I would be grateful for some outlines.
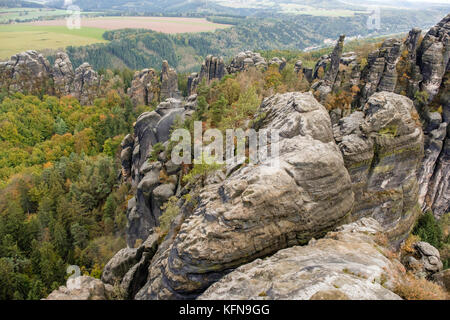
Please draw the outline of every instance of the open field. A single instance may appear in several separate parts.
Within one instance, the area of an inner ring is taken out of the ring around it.
[[[67,15],[66,10],[61,10],[41,8],[0,8],[0,23],[8,23],[8,21],[27,21],[33,19],[45,18],[56,17]]]
[[[62,26],[35,26],[19,24],[7,25],[0,26],[0,43],[3,43],[0,47],[0,60],[8,59],[13,54],[31,49],[35,50],[52,49],[63,49],[69,46],[79,46],[102,42],[107,42],[101,37],[106,30],[98,28],[84,28],[77,30],[71,30]]]
[[[92,27],[101,28],[107,30],[112,30],[128,28],[147,29],[170,34],[184,33],[207,32],[230,27],[230,25],[216,24],[200,18],[183,18],[161,17],[100,17],[98,18],[82,18],[81,23],[82,27]],[[63,18],[58,20],[38,21],[30,23],[31,25],[38,26],[65,26],[66,22]]]

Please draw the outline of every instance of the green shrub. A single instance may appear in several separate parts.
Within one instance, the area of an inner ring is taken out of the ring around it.
[[[429,243],[438,249],[442,247],[443,243],[442,242],[442,231],[440,226],[438,222],[431,211],[428,211],[420,217],[416,225],[413,230],[412,234],[419,236],[421,240]]]

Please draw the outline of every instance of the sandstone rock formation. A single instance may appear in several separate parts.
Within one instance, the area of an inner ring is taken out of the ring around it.
[[[74,78],[71,88],[71,95],[78,99],[82,105],[92,104],[95,99],[98,98],[101,87],[101,83],[102,79],[94,69],[87,63],[83,63],[82,65],[78,67],[75,71]]]
[[[286,67],[287,62],[285,58],[281,58],[275,57],[271,59],[268,64],[269,66],[274,65],[278,67],[280,72]]]
[[[427,242],[418,242],[413,245],[415,250],[414,254],[404,257],[404,264],[418,276],[421,277],[427,277],[431,278],[432,275],[441,271],[443,267],[443,264],[440,258],[440,254],[438,250]]]
[[[386,91],[387,92],[393,92],[397,83],[397,74],[396,67],[402,52],[402,44],[401,40],[395,39],[387,39],[382,44],[381,48],[368,55],[368,64],[362,72],[361,76],[364,86],[361,91],[361,96],[360,105],[363,106],[368,99],[376,92]]]
[[[161,213],[160,208],[167,198],[174,195],[178,182],[177,174],[180,167],[175,166],[166,158],[154,153],[153,147],[158,144],[166,148],[172,126],[177,121],[181,121],[192,112],[191,108],[194,104],[188,104],[176,99],[169,99],[159,104],[155,111],[143,113],[137,120],[134,127],[134,135],[125,137],[122,143],[122,151],[121,156],[123,177],[131,180],[133,186],[137,189],[136,196],[129,201],[127,213],[128,222],[127,231],[127,244],[132,248],[138,239],[144,240],[149,236],[151,229],[159,224],[158,219]],[[161,180],[161,174],[168,178]]]
[[[329,230],[345,222],[353,206],[353,195],[349,176],[340,153],[333,139],[330,119],[324,107],[318,103],[310,93],[290,93],[282,95],[276,95],[264,101],[259,112],[267,116],[255,125],[257,129],[280,129],[280,168],[270,166],[268,162],[255,166],[243,167],[232,172],[225,181],[207,185],[201,192],[194,213],[186,215],[178,233],[173,240],[163,244],[152,262],[147,284],[137,295],[137,299],[166,299],[195,297],[230,269],[290,246],[306,243],[313,237],[320,237]]]
[[[263,260],[259,259],[238,268],[209,287],[198,299],[203,300],[239,300],[243,299],[266,300],[308,300],[312,299],[349,300],[397,300],[401,298],[392,291],[398,278],[402,276],[401,268],[398,262],[390,261],[383,253],[383,249],[375,241],[376,235],[383,229],[374,219],[365,218],[357,222],[338,228],[337,232],[329,232],[325,238],[315,241],[311,241],[309,245],[302,247],[298,246],[282,250],[270,257]]]
[[[181,95],[178,89],[178,77],[176,71],[172,68],[170,68],[167,61],[163,61],[160,79],[160,97],[161,101],[170,98],[175,98],[180,99]]]
[[[417,59],[418,64],[420,67],[423,80],[421,83],[421,90],[426,91],[429,95],[430,102],[438,92],[445,72],[450,70],[450,14],[449,14],[435,26],[430,29],[422,41],[418,50]]]
[[[67,54],[63,52],[59,52],[56,54],[56,58],[53,69],[53,76],[55,95],[59,96],[71,95],[71,87],[74,80],[74,72],[72,64]]]
[[[268,64],[266,60],[258,53],[255,53],[251,51],[245,51],[247,52],[242,52],[237,55],[226,68],[229,74],[231,74],[242,71],[246,70],[250,67],[267,68]]]
[[[116,285],[120,284],[126,299],[132,299],[138,291],[139,289],[143,287],[146,281],[148,273],[149,262],[156,252],[158,247],[158,233],[152,232],[144,243],[135,249],[129,248],[125,248],[119,251],[108,263],[103,270],[102,279],[103,282],[110,285]]]
[[[303,69],[303,62],[300,60],[296,61],[296,62],[294,66],[294,70],[298,75]]]
[[[12,56],[8,62],[0,63],[0,87],[4,88],[9,92],[22,92],[26,94],[42,95],[47,94],[60,96],[71,95],[78,99],[82,105],[92,104],[94,100],[102,95],[102,78],[92,68],[88,63],[84,63],[74,71],[70,60],[66,53],[60,52],[56,54],[55,64],[52,68],[47,59],[35,51],[31,50]]]
[[[128,90],[127,94],[129,95],[132,102],[135,106],[142,105],[149,105],[155,101],[159,100],[160,90],[160,86],[159,79],[155,70],[153,69],[143,69],[143,70],[135,72],[134,77],[132,81],[131,86]]]
[[[108,300],[113,290],[112,286],[106,285],[101,281],[97,279],[91,277],[85,276],[81,276],[73,278],[68,278],[66,286],[62,286],[58,289],[52,292],[45,300]]]
[[[355,198],[355,204],[352,211],[352,215],[354,219],[371,216],[375,218],[385,229],[391,240],[401,241],[410,230],[421,211],[418,202],[418,187],[417,174],[423,155],[423,133],[413,103],[409,98],[389,92],[382,92],[372,95],[364,107],[362,112],[355,112],[339,121],[334,127],[335,138],[342,152],[346,166],[351,176]]]
[[[41,54],[33,50],[29,50],[12,56],[10,60],[5,62],[0,63],[0,87],[4,88],[9,92],[15,92],[19,91],[24,93],[37,95],[48,92],[51,92],[51,86],[50,82],[52,70],[48,60]]]
[[[222,57],[217,57],[210,55],[208,55],[202,65],[201,68],[200,74],[196,73],[192,73],[189,77],[187,87],[188,95],[194,94],[198,85],[205,79],[207,85],[208,84],[215,80],[221,80],[225,76],[226,72],[225,65],[224,61]]]
[[[318,78],[318,72],[319,68],[324,68],[325,72],[323,79],[313,85],[311,89],[317,90],[319,93],[320,101],[324,101],[327,95],[331,93],[335,84],[339,71],[343,49],[344,45],[345,35],[341,35],[331,55],[322,57],[316,65],[314,73]]]

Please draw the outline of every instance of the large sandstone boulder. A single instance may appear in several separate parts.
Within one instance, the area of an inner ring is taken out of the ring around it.
[[[427,242],[418,242],[413,245],[414,253],[403,258],[405,260],[404,264],[415,273],[418,277],[430,277],[434,274],[442,271],[443,264],[440,258],[440,254],[438,250]]]
[[[309,245],[301,247],[297,246],[282,250],[263,260],[259,259],[242,266],[225,276],[219,281],[210,286],[198,299],[202,300],[240,300],[244,299],[263,300],[400,300],[399,296],[392,292],[396,279],[402,276],[400,264],[390,261],[383,253],[384,249],[375,243],[376,235],[383,230],[378,222],[371,218],[364,218],[360,221],[338,228],[337,232],[329,232],[325,238],[315,241],[311,241]]]
[[[340,120],[334,128],[335,138],[338,143],[344,158],[345,164],[351,176],[355,198],[355,204],[352,211],[353,219],[359,219],[363,217],[374,217],[385,229],[390,239],[401,241],[410,230],[420,212],[420,208],[418,204],[418,189],[417,172],[423,156],[423,133],[413,103],[409,98],[392,93],[381,92],[373,95],[368,101],[361,112],[355,112],[349,116]]]
[[[266,116],[254,126],[258,129],[280,129],[280,167],[272,167],[268,161],[256,166],[245,166],[230,174],[225,181],[207,185],[200,193],[198,204],[193,213],[185,217],[178,233],[173,237],[173,241],[162,246],[152,261],[147,285],[136,295],[137,299],[170,299],[194,298],[231,269],[290,246],[307,243],[311,238],[323,236],[326,232],[347,221],[353,205],[353,195],[349,176],[338,148],[333,139],[330,118],[324,107],[318,103],[310,93],[290,93],[271,97],[263,102],[259,113]]]

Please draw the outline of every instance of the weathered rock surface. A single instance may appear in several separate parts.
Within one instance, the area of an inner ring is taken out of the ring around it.
[[[281,144],[280,149],[280,167],[271,167],[268,162],[255,166],[243,167],[232,173],[224,182],[208,185],[202,190],[198,201],[199,205],[192,214],[186,218],[172,244],[163,246],[153,260],[147,284],[137,295],[137,299],[157,299],[192,298],[197,296],[211,284],[231,269],[284,248],[306,242],[313,237],[320,237],[332,228],[345,222],[353,206],[353,195],[349,176],[340,153],[333,139],[330,119],[324,107],[318,103],[310,93],[290,93],[271,97],[263,102],[260,112],[267,117],[257,124],[257,129],[280,129]]]
[[[300,60],[299,60],[295,63],[294,68],[294,70],[297,74],[303,71],[303,62]]]
[[[95,99],[98,98],[101,87],[101,83],[102,79],[94,69],[87,63],[84,63],[75,70],[74,79],[71,88],[71,95],[78,99],[82,105],[92,104]]]
[[[128,202],[127,216],[128,220],[127,233],[127,245],[132,248],[138,239],[144,240],[148,237],[152,228],[159,225],[158,219],[161,213],[160,207],[170,196],[174,195],[178,182],[177,174],[179,169],[168,160],[151,159],[153,155],[153,145],[162,144],[165,148],[170,137],[170,130],[176,121],[181,121],[192,112],[195,107],[195,97],[192,97],[188,104],[176,99],[169,99],[159,104],[155,111],[143,113],[137,120],[134,126],[134,135],[125,137],[122,143],[121,157],[123,178],[131,179],[132,185],[136,187],[136,195]],[[161,181],[161,175],[169,175],[168,181]]]
[[[231,74],[242,71],[246,70],[250,67],[267,68],[268,64],[266,60],[258,53],[255,53],[251,51],[245,51],[247,52],[242,52],[237,55],[226,68],[229,74]]]
[[[430,29],[422,41],[418,50],[417,58],[417,62],[420,68],[423,79],[421,83],[421,90],[426,91],[429,95],[430,102],[438,92],[444,75],[446,71],[450,70],[450,13],[444,18],[438,24]]]
[[[141,259],[143,248],[141,249],[124,248],[117,253],[105,266],[102,275],[102,281],[109,284],[113,285],[121,281],[124,276],[129,270],[133,266]]]
[[[443,108],[442,119],[443,123],[436,129],[432,126],[433,131],[429,134],[427,138],[430,142],[430,146],[426,149],[428,153],[429,157],[425,159],[422,169],[424,173],[424,177],[430,180],[425,180],[428,184],[427,193],[422,204],[423,209],[430,208],[437,218],[450,211],[450,179],[448,178],[450,175],[450,126],[448,125],[450,122],[450,94],[448,91],[443,93],[441,100],[441,104]],[[442,137],[442,129],[446,124],[447,130],[446,135],[442,144],[442,148],[438,156],[439,147],[441,146],[440,141]],[[434,164],[431,160],[434,160],[438,154],[437,160]],[[426,192],[424,189],[422,195]],[[428,176],[432,173],[431,177]]]
[[[375,242],[375,235],[383,229],[378,222],[370,218],[363,218],[357,222],[338,228],[336,232],[329,232],[325,238],[315,241],[311,241],[309,245],[302,247],[298,246],[282,250],[263,260],[259,259],[242,266],[225,276],[219,281],[210,286],[199,298],[210,300],[239,300],[243,299],[268,300],[344,300],[397,300],[401,298],[391,291],[397,278],[401,277],[401,269],[398,262],[393,262],[383,255],[383,250]]]
[[[5,62],[0,63],[0,87],[4,88],[9,92],[19,92],[38,95],[42,93],[51,92],[52,90],[50,82],[51,78],[51,67],[47,59],[41,54],[33,50],[29,50],[12,56],[10,60]]]
[[[178,77],[176,71],[172,68],[170,68],[167,61],[163,61],[160,79],[160,86],[161,84],[160,93],[160,98],[162,101],[169,98],[173,98],[180,99],[181,95],[178,89]]]
[[[226,72],[224,61],[222,57],[217,57],[210,55],[208,55],[202,65],[201,70],[199,74],[195,73],[191,74],[191,75],[188,79],[188,94],[190,95],[194,94],[197,87],[204,79],[206,84],[210,84],[213,80],[221,80],[225,76]]]
[[[415,250],[414,254],[404,257],[405,263],[408,269],[412,270],[417,276],[422,277],[427,277],[431,278],[432,275],[441,271],[443,267],[443,264],[440,258],[440,254],[438,250],[427,242],[418,242],[413,245],[413,247]]]
[[[390,239],[401,241],[410,230],[420,212],[418,204],[418,189],[417,172],[423,156],[423,134],[420,123],[415,121],[418,117],[412,102],[409,98],[389,92],[381,92],[373,95],[365,105],[362,112],[356,112],[347,117],[340,120],[334,127],[335,138],[338,143],[344,157],[345,164],[351,176],[355,198],[355,204],[352,211],[352,215],[355,220],[365,217],[374,217],[385,229]]]
[[[74,80],[74,72],[72,64],[67,54],[63,52],[59,52],[56,54],[56,58],[53,69],[53,76],[55,95],[59,96],[71,95],[71,87]]]
[[[273,57],[268,63],[269,66],[274,65],[278,67],[280,72],[286,67],[287,62],[285,58]]]
[[[145,70],[135,72],[134,77],[132,81],[131,86],[128,90],[127,94],[129,95],[131,100],[135,106],[140,105],[149,105],[153,102],[159,99],[160,90],[160,86],[158,77],[156,71],[153,69],[143,69]]]
[[[67,281],[66,286],[62,286],[58,289],[52,292],[45,300],[107,300],[112,289],[111,285],[106,285],[101,281],[97,279],[91,277],[85,276],[81,276],[74,278],[69,278]]]
[[[361,91],[361,96],[360,105],[363,106],[370,96],[376,92],[380,92],[384,91],[389,92],[393,92],[397,83],[397,74],[396,67],[402,52],[402,42],[397,39],[387,39],[382,44],[381,48],[368,55],[368,64],[364,69],[361,76],[362,80],[365,84]]]
[[[318,68],[324,68],[325,72],[323,79],[317,83],[313,85],[313,89],[317,90],[319,93],[320,101],[324,101],[326,99],[327,95],[331,93],[335,84],[339,71],[340,64],[343,51],[345,35],[341,35],[333,51],[330,56],[325,56],[321,58],[315,67],[315,73],[318,78]]]

